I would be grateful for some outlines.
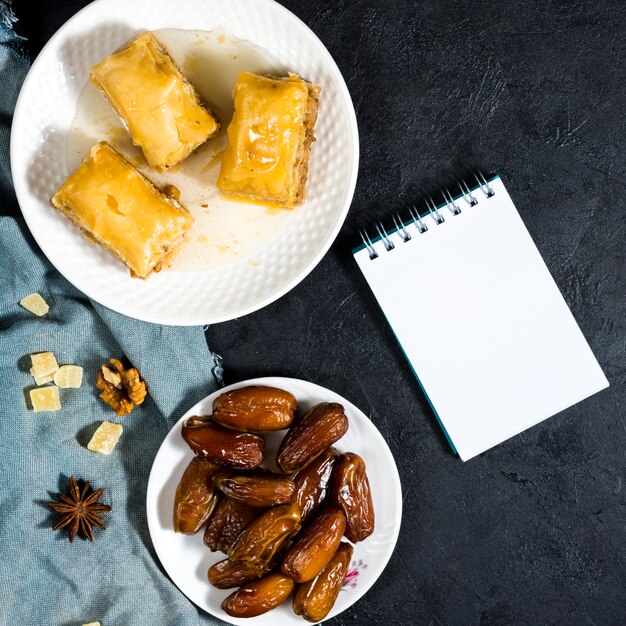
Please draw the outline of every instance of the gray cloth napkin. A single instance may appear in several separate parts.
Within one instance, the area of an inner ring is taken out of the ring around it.
[[[98,620],[105,626],[192,626],[219,623],[188,601],[163,572],[148,534],[145,504],[148,475],[157,450],[171,426],[188,407],[221,385],[220,358],[208,351],[202,328],[162,327],[133,320],[94,303],[70,285],[44,258],[21,220],[0,217],[0,625],[5,626],[76,626]],[[6,4],[0,1],[0,199],[4,214],[15,204],[9,165],[10,122],[18,92],[29,65],[22,41],[11,29],[12,16]],[[106,488],[103,501],[113,507],[106,516],[107,530],[96,529],[94,543],[78,538],[71,545],[64,530],[52,532],[55,515],[45,504],[59,491],[66,491],[70,474]],[[34,386],[28,354],[52,350],[60,364],[79,364],[85,369],[82,388],[61,390],[61,411],[36,413],[28,409],[26,391]],[[97,395],[94,383],[99,366],[110,358],[125,356],[138,368],[149,385],[149,398],[130,415],[119,419]],[[121,423],[125,431],[111,456],[100,456],[85,447],[99,423],[105,420]],[[40,292],[52,307],[45,317],[38,318],[18,305],[20,299],[33,292]]]

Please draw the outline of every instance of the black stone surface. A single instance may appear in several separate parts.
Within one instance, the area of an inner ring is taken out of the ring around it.
[[[227,383],[261,375],[283,375],[307,379],[338,391],[363,409],[385,436],[397,461],[404,489],[404,517],[398,545],[385,573],[367,596],[331,623],[396,626],[413,624],[474,625],[508,624],[623,625],[626,591],[625,422],[620,404],[625,404],[626,212],[626,5],[620,1],[456,1],[287,0],[282,2],[315,31],[336,59],[353,96],[361,135],[361,166],[354,202],[340,236],[319,266],[293,292],[255,314],[207,329],[208,345],[224,356]],[[350,255],[359,227],[390,216],[392,212],[472,167],[501,174],[529,230],[610,381],[612,387],[465,464],[453,456]],[[20,0],[13,5],[35,54],[59,26],[86,3],[81,0]]]

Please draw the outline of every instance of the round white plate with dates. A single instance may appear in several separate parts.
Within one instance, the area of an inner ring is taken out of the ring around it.
[[[208,568],[227,557],[223,553],[211,552],[204,546],[202,530],[195,535],[175,534],[173,528],[173,506],[176,488],[186,467],[194,455],[182,438],[181,427],[184,420],[191,415],[210,415],[214,398],[225,391],[250,385],[266,385],[288,390],[298,399],[299,415],[320,402],[337,402],[343,405],[349,420],[349,430],[334,446],[341,452],[355,452],[365,460],[375,511],[375,529],[373,534],[362,542],[355,544],[350,571],[336,603],[326,619],[330,619],[348,608],[366,593],[382,573],[390,558],[396,543],[401,523],[402,499],[400,480],[393,456],[381,434],[363,412],[344,398],[325,388],[306,381],[279,377],[269,377],[245,381],[231,385],[208,396],[186,412],[166,437],[156,457],[150,474],[147,492],[147,515],[150,534],[159,559],[172,580],[187,597],[201,608],[221,619],[237,625],[256,624],[268,626],[299,625],[308,623],[293,613],[290,599],[282,606],[256,618],[241,619],[231,618],[221,610],[220,604],[233,590],[219,590],[211,586],[207,579]],[[286,431],[266,434],[265,458],[273,458]]]
[[[309,28],[285,8],[271,0],[97,0],[72,17],[48,42],[31,68],[18,99],[12,128],[11,147],[12,172],[19,204],[34,238],[53,265],[73,284],[96,301],[131,317],[162,324],[195,325],[226,321],[257,310],[288,292],[316,266],[333,242],[348,212],[356,183],[359,147],[355,112],[343,78],[328,51]],[[226,129],[232,113],[232,89],[241,70],[284,75],[289,70],[322,87],[305,203],[291,211],[222,200],[215,186]],[[170,267],[144,280],[131,278],[125,265],[85,238],[64,216],[50,207],[50,198],[96,142],[107,139],[156,184],[171,183],[180,188],[182,200],[197,221]],[[88,79],[89,69],[142,31],[153,30],[203,98],[213,108],[222,124],[222,133],[164,176],[148,169],[113,109]]]

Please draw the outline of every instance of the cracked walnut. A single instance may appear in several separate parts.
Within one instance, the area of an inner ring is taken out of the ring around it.
[[[119,416],[130,414],[135,407],[143,403],[147,393],[145,382],[141,380],[138,370],[134,367],[126,368],[118,359],[110,358],[110,365],[103,364],[97,375],[96,387],[102,391],[100,396],[115,412]]]

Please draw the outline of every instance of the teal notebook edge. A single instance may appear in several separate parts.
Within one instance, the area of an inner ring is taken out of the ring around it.
[[[428,403],[440,427],[443,432],[450,447],[455,455],[459,454],[426,390],[415,370],[395,332],[392,325],[387,318],[380,304],[379,307],[388,326],[391,330],[398,345],[411,370],[412,373]],[[366,248],[366,244],[362,244],[352,249],[353,255]],[[478,191],[485,183],[470,187],[470,192]],[[467,195],[467,191],[465,193],[453,196],[453,200],[456,201]],[[500,179],[500,175],[495,175],[487,180],[488,183]],[[399,230],[396,226],[392,229],[387,231],[387,235],[391,235]],[[380,235],[371,239],[372,243],[379,242],[382,238]],[[450,203],[445,202],[436,206],[438,210],[443,208]],[[422,218],[427,216],[434,211],[428,211],[419,214]],[[400,223],[404,227],[408,226],[413,220]]]

